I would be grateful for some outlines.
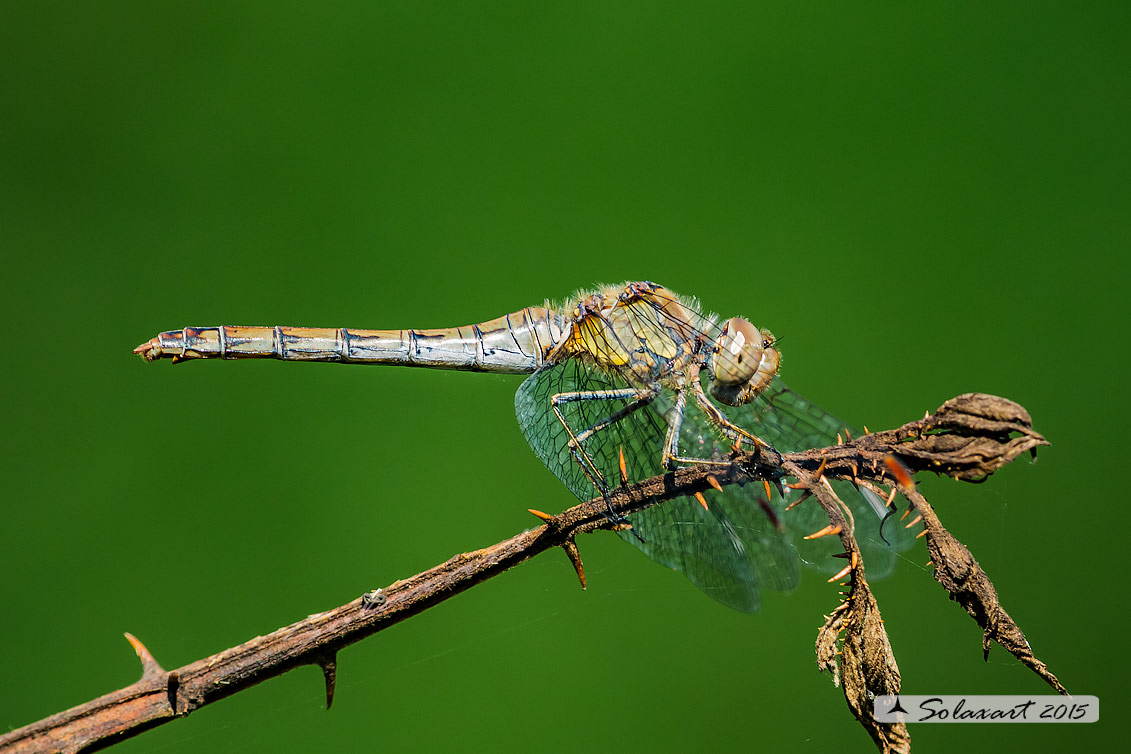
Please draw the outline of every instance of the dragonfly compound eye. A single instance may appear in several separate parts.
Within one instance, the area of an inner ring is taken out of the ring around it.
[[[717,381],[727,385],[739,385],[748,382],[758,369],[763,355],[763,334],[746,319],[736,317],[728,320],[716,342],[716,348],[712,360],[712,374]]]

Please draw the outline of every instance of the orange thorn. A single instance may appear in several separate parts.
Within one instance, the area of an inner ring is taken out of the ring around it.
[[[142,679],[150,678],[165,672],[142,642],[129,632],[124,632],[124,636],[131,645],[135,652],[143,667]]]
[[[924,420],[928,419],[930,416],[930,412],[928,409],[924,414]]]
[[[717,478],[713,475],[707,475],[706,479],[711,486],[718,491],[722,493],[723,489]]]
[[[528,512],[532,514],[541,520],[545,522],[551,522],[555,517],[551,515],[539,510],[535,509],[528,509]]]
[[[786,511],[790,510],[803,502],[809,498],[813,493],[808,489],[804,489],[802,495],[795,501],[787,505],[785,509]]]
[[[893,486],[887,499],[885,503],[885,507],[891,508],[897,491],[895,487]]]
[[[850,564],[843,569],[835,575],[827,580],[827,583],[831,583],[837,581],[841,579],[847,575],[852,571],[853,566]]]
[[[736,435],[733,443],[731,447],[731,450],[736,453],[741,452],[741,443],[742,439],[741,435]]]
[[[582,589],[586,590],[586,580],[583,566],[579,551],[573,539],[567,539],[562,546],[571,562],[579,579]]]
[[[899,484],[906,489],[914,487],[914,481],[907,467],[897,458],[893,455],[888,454],[884,459],[884,463],[887,469]]]
[[[855,568],[859,562],[858,552],[854,550],[851,557],[851,568]]]
[[[792,490],[808,490],[808,485],[800,481],[799,481],[795,483],[788,483],[784,486]]]
[[[627,486],[628,482],[628,478],[625,459],[623,450],[623,446],[619,446],[619,469],[621,484],[623,486]]]
[[[916,539],[920,538],[924,536],[928,533],[928,530],[925,528],[917,534],[916,535]]]
[[[823,458],[820,464],[814,474],[818,479],[823,477],[827,461],[827,458]]]
[[[916,524],[922,521],[923,518],[922,515],[918,515],[913,519],[907,524],[906,524],[905,528],[910,528]]]
[[[910,512],[911,512],[912,508],[913,507],[909,506],[900,517],[899,521],[902,521],[906,519]]]
[[[768,480],[763,480],[764,489],[767,502],[772,498],[770,484]]]
[[[842,526],[830,524],[818,531],[803,537],[803,539],[810,540],[820,538],[829,535],[834,535],[839,534],[842,530]]]
[[[871,434],[870,433],[866,425],[865,426],[864,424],[863,429],[865,435]]]
[[[847,426],[844,430],[845,436],[848,441],[852,440],[850,432]]]
[[[704,510],[709,510],[708,505],[702,493],[697,490],[694,494],[695,497]]]
[[[836,436],[837,438],[837,444],[838,446],[843,445],[844,442],[840,433],[838,432]]]

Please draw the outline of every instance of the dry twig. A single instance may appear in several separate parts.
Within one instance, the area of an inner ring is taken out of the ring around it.
[[[1025,452],[1048,443],[1033,430],[1025,409],[1003,398],[967,393],[949,401],[933,414],[893,430],[867,435],[836,446],[780,455],[767,447],[737,456],[731,474],[720,475],[708,468],[683,469],[614,490],[610,502],[624,515],[721,484],[758,479],[778,483],[789,476],[818,500],[845,549],[849,590],[844,601],[834,609],[819,632],[817,643],[818,666],[835,674],[851,710],[882,751],[910,751],[910,741],[905,726],[876,723],[872,716],[871,697],[900,691],[900,674],[876,604],[865,577],[864,563],[853,534],[853,521],[826,480],[845,479],[880,490],[885,484],[901,491],[923,519],[937,579],[983,628],[985,652],[991,640],[998,642],[1063,694],[1065,688],[1032,653],[1019,628],[1001,608],[991,582],[964,546],[945,530],[934,511],[913,486],[909,473],[927,470],[969,481],[978,481]],[[544,525],[482,550],[460,554],[434,568],[215,655],[171,671],[163,670],[138,639],[126,634],[143,664],[142,678],[130,686],[0,736],[0,752],[94,751],[135,735],[301,665],[316,664],[323,668],[328,706],[332,703],[338,650],[420,612],[547,549],[561,547],[568,554],[584,587],[585,578],[575,541],[577,535],[614,527],[601,497],[552,516],[533,510]]]

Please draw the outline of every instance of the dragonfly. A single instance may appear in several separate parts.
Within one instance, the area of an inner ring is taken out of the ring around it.
[[[827,446],[852,429],[787,387],[778,374],[781,358],[775,336],[742,317],[721,318],[702,309],[698,301],[643,280],[581,291],[565,303],[530,306],[492,320],[460,327],[398,330],[240,326],[187,327],[162,333],[134,349],[147,361],[262,358],[354,364],[381,364],[528,375],[516,391],[515,410],[522,432],[537,457],[581,500],[608,494],[611,484],[636,482],[677,468],[707,465],[726,470],[735,447],[763,443],[782,453]],[[828,523],[814,501],[790,507],[779,490],[732,484],[698,497],[681,497],[630,515],[617,532],[653,560],[679,572],[716,601],[745,613],[759,610],[763,590],[786,592],[798,586],[803,566],[830,573],[842,565],[833,559],[838,538],[804,539]],[[901,526],[880,526],[891,512],[873,491],[836,481],[833,488],[854,514],[857,539],[871,576],[884,577],[914,537]]]

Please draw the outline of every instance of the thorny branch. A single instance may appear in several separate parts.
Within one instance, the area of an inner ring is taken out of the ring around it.
[[[900,675],[876,602],[868,586],[850,512],[837,497],[827,480],[844,479],[893,497],[898,491],[922,519],[936,579],[982,628],[984,652],[996,641],[1061,693],[1068,692],[1033,654],[1020,629],[1002,608],[990,580],[967,549],[944,528],[933,510],[914,486],[910,473],[929,471],[968,481],[979,481],[1022,454],[1049,443],[1033,430],[1026,410],[1006,399],[980,394],[966,394],[953,399],[925,418],[892,430],[866,435],[831,447],[784,454],[764,447],[736,455],[729,474],[713,476],[709,468],[682,469],[611,491],[612,506],[624,515],[719,484],[764,480],[777,484],[796,478],[790,487],[816,499],[831,521],[826,533],[839,535],[847,566],[836,578],[847,578],[848,591],[819,630],[816,647],[819,668],[831,672],[843,690],[848,706],[882,752],[909,752],[911,743],[905,726],[875,722],[870,704],[874,695],[899,692]],[[601,497],[551,516],[533,510],[545,523],[488,548],[458,555],[436,567],[197,662],[169,671],[163,670],[140,641],[126,634],[142,662],[143,676],[132,685],[0,736],[0,752],[97,751],[301,665],[316,664],[324,670],[327,706],[332,703],[338,650],[441,602],[550,548],[561,547],[569,555],[584,588],[585,579],[575,536],[615,526]]]

